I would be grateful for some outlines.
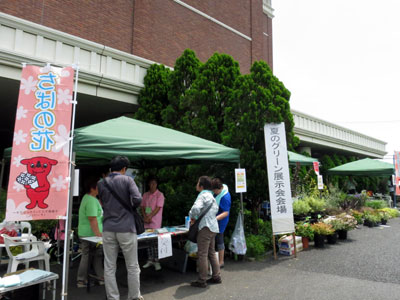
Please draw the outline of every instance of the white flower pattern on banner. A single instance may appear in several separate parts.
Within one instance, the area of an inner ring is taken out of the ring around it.
[[[6,220],[8,221],[12,221],[21,220],[22,215],[23,216],[23,220],[32,220],[32,216],[28,214],[24,214],[23,212],[27,211],[26,206],[30,203],[26,202],[24,202],[20,203],[16,208],[15,201],[12,199],[8,199],[7,202],[7,209]]]
[[[49,73],[51,70],[51,65],[47,65],[44,67],[40,68],[40,72],[43,73]]]
[[[23,158],[21,155],[17,155],[19,156],[13,158],[13,163],[11,164],[14,164],[17,168],[21,166],[21,164],[22,166],[21,161]]]
[[[71,103],[72,99],[72,94],[71,96],[70,91],[71,90],[67,89],[64,90],[60,88],[59,87],[57,96],[58,100],[58,104],[60,105],[64,103],[67,105],[69,105]]]
[[[57,133],[54,137],[54,139],[56,143],[52,150],[52,151],[57,153],[62,149],[65,156],[68,156],[69,154],[69,139],[70,131],[69,133],[64,125],[59,125],[58,128],[58,135]]]
[[[64,69],[61,71],[61,77],[69,77],[70,76],[70,72],[68,70]]]
[[[25,133],[20,129],[20,130],[17,131],[19,132],[14,132],[14,140],[17,146],[18,145],[21,143],[25,143],[26,141],[27,134]]]
[[[33,76],[29,76],[27,80],[23,78],[21,78],[21,84],[20,89],[23,90],[24,90],[25,94],[28,95],[32,92],[36,91],[37,87],[36,89],[37,80],[34,80]]]
[[[13,185],[13,189],[17,191],[18,192],[19,192],[24,189],[24,186],[21,184],[15,181]]]
[[[57,193],[58,192],[64,189],[67,189],[67,185],[68,181],[61,175],[59,175],[58,178],[53,178],[53,182],[51,186],[52,188],[56,188]]]
[[[26,113],[29,111],[23,108],[25,107],[21,106],[17,109],[17,113],[16,116],[17,120],[19,120],[23,118],[24,118],[28,117],[26,115]]]

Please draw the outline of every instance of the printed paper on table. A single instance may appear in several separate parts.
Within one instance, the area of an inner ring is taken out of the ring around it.
[[[25,66],[22,71],[22,75],[16,115],[7,200],[6,219],[10,221],[48,219],[55,219],[66,214],[68,199],[69,180],[68,179],[71,118],[73,93],[74,71],[72,67],[61,68],[49,67]]]
[[[235,169],[235,181],[236,193],[242,193],[247,192],[246,174],[246,170],[244,169]]]
[[[268,176],[269,189],[273,235],[274,234],[290,233],[294,232],[294,223],[291,192],[288,159],[285,128],[283,121],[281,124],[265,124],[264,129]]]
[[[159,234],[158,237],[158,258],[161,259],[167,257],[172,256],[172,245],[171,234]]]

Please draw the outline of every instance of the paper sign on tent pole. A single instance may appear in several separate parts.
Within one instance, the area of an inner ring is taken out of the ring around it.
[[[295,232],[292,205],[292,201],[290,183],[289,167],[286,140],[286,136],[284,123],[283,122],[279,124],[265,124],[264,129],[268,176],[269,190],[273,236],[273,240],[275,240],[275,234],[293,233],[294,247],[296,257],[296,248],[294,232]],[[273,241],[274,247],[274,253],[276,259],[276,251],[275,244]]]

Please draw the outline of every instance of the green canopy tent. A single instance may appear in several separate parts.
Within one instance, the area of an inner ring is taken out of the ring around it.
[[[313,162],[318,162],[318,160],[314,158],[299,154],[294,152],[288,151],[289,160],[289,164],[291,165],[295,165],[298,163],[301,165],[313,165]]]
[[[394,174],[394,164],[388,163],[381,161],[368,158],[363,159],[348,163],[332,168],[327,171],[328,175],[366,176],[390,176]]]
[[[74,141],[73,148],[76,155],[76,164],[101,165],[108,164],[112,157],[119,155],[124,155],[128,157],[134,166],[146,168],[169,165],[184,164],[202,161],[226,162],[239,163],[240,159],[240,154],[239,150],[231,148],[181,132],[129,118],[125,117],[120,117],[99,123],[76,129],[74,132]],[[11,148],[7,148],[4,153],[4,157],[10,159],[11,155]]]

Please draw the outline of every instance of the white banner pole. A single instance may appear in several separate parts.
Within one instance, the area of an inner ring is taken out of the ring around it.
[[[71,225],[72,207],[73,197],[73,180],[75,165],[75,153],[73,153],[73,139],[74,135],[75,119],[77,100],[78,82],[79,70],[79,66],[75,65],[74,68],[75,70],[76,68],[74,93],[72,117],[72,123],[71,127],[70,136],[69,170],[69,192],[67,209],[64,240],[63,270],[62,286],[61,295],[62,300],[66,300],[68,296],[68,281],[69,259],[69,249],[70,245]]]
[[[5,159],[3,158],[1,162],[0,180],[0,194],[1,196],[1,191],[3,183],[4,172],[5,166]]]

